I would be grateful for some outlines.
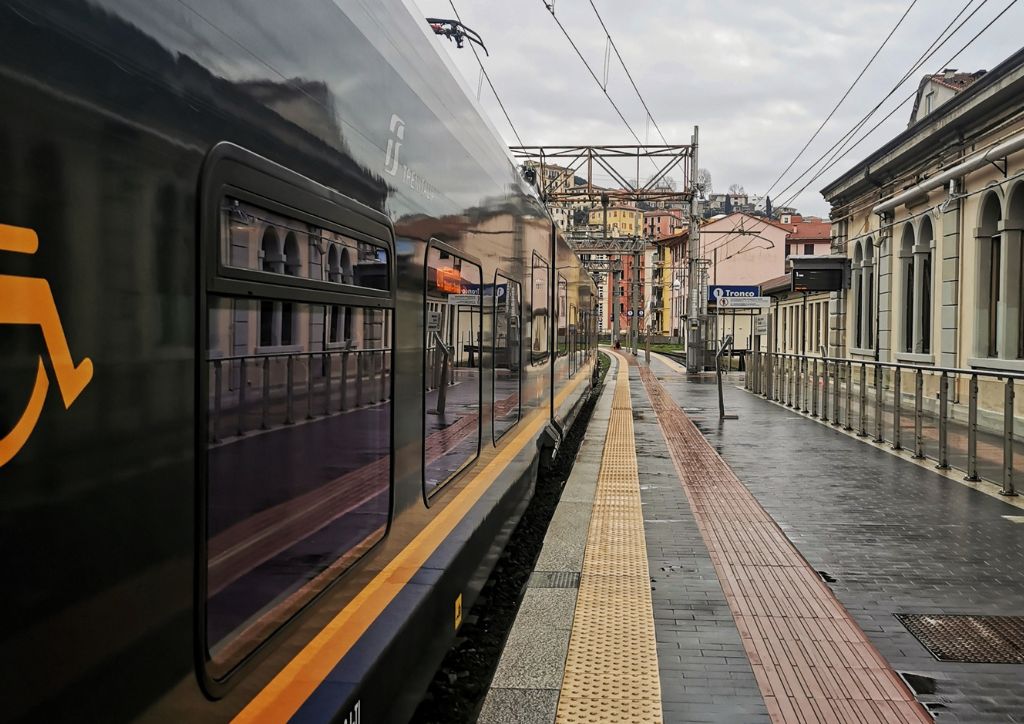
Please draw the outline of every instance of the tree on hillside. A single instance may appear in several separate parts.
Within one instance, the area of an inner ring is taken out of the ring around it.
[[[711,173],[707,168],[698,168],[696,179],[697,188],[695,190],[700,198],[709,198],[713,193],[713,185]]]

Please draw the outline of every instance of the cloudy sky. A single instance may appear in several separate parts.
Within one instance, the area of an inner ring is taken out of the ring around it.
[[[817,128],[909,6],[912,0],[774,0],[593,0],[658,124],[669,143],[688,143],[694,125],[700,125],[700,165],[710,170],[716,192],[740,183],[750,194],[764,194]],[[525,145],[610,144],[635,142],[553,20],[543,0],[453,0],[464,23],[481,33],[491,57],[480,55]],[[914,91],[921,76],[949,65],[962,70],[990,69],[1021,47],[1024,4],[1008,0],[917,0],[907,17],[825,129],[770,194],[776,206],[798,192],[812,177],[796,178],[877,104],[966,6],[960,21],[977,11],[938,52],[893,94],[861,133],[866,131]],[[828,214],[819,189],[908,125],[912,101],[906,102],[868,138],[795,197],[794,204],[805,213]],[[606,39],[589,0],[553,0],[556,14],[600,78],[604,77]],[[607,88],[642,141],[661,142],[612,53]],[[481,79],[472,53],[438,37],[475,95]],[[485,82],[480,93],[481,104],[507,142],[515,145],[515,138]],[[416,0],[425,16],[454,17],[449,0]],[[1009,4],[1009,12],[954,59],[958,50]]]

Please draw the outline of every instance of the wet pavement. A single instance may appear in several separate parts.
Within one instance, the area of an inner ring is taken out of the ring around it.
[[[1024,510],[960,484],[954,480],[735,387],[742,378],[734,378],[725,388],[726,409],[740,419],[719,421],[714,376],[686,377],[658,360],[651,367],[672,399],[684,409],[731,468],[823,579],[895,670],[912,674],[911,685],[940,722],[1024,722],[1024,666],[1007,664],[968,664],[937,661],[893,615],[898,613],[1024,615],[1024,526],[1002,517],[1024,515]]]

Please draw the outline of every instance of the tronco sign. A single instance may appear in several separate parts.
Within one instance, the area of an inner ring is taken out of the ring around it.
[[[752,298],[761,296],[759,286],[714,285],[709,285],[708,290],[708,301],[717,304],[719,300],[725,298],[742,298],[747,297]]]

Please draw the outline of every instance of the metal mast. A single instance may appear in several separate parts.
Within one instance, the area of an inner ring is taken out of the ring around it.
[[[701,300],[702,272],[700,254],[700,221],[697,195],[693,194],[690,201],[690,220],[688,244],[688,294],[689,304],[686,360],[688,373],[697,373],[703,370],[703,358],[704,342],[703,338],[705,318],[704,309],[707,300]],[[698,141],[699,129],[695,125],[691,143],[690,188],[696,189],[698,162]]]

